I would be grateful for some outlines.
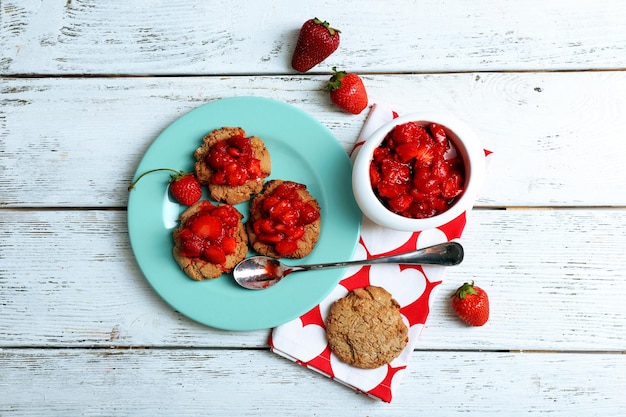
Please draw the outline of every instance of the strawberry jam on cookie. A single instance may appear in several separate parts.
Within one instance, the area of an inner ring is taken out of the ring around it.
[[[211,196],[214,200],[231,204],[237,204],[248,200],[262,189],[264,179],[271,174],[271,165],[270,154],[261,138],[254,136],[247,137],[245,131],[239,127],[223,127],[212,131],[203,138],[202,143],[194,152],[195,164],[195,172],[199,182],[208,187]]]
[[[448,158],[447,152],[451,147],[443,126],[433,123],[425,127],[413,121],[397,126],[389,132],[383,142],[374,152],[370,170],[370,179],[374,192],[387,208],[402,216],[410,218],[428,218],[439,214],[447,210],[464,191],[464,169],[462,161],[457,157]]]
[[[208,201],[202,200],[187,209],[180,217],[181,222],[180,227],[174,230],[173,234],[175,245],[173,250],[176,261],[186,274],[196,280],[201,280],[219,277],[224,272],[230,272],[238,262],[244,259],[247,252],[247,235],[241,221],[243,217],[240,212],[231,205],[223,205],[215,206]]]
[[[250,243],[254,250],[263,255],[274,257],[302,258],[312,251],[319,237],[321,216],[318,203],[307,190],[305,185],[291,181],[273,180],[265,184],[261,194],[256,195],[250,205],[250,219],[246,224]]]
[[[210,150],[206,158],[206,162],[213,171],[213,175],[210,179],[210,184],[227,185],[233,187],[240,186],[251,180],[256,180],[264,177],[263,173],[261,169],[261,161],[254,156],[250,139],[242,136],[235,136],[225,140],[217,142]]]

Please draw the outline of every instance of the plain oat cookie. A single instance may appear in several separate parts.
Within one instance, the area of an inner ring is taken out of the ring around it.
[[[397,358],[408,342],[408,330],[402,319],[397,301],[384,288],[373,286],[352,290],[347,296],[336,301],[332,305],[326,320],[326,332],[330,348],[339,359],[355,367],[369,369],[376,368],[388,363]]]

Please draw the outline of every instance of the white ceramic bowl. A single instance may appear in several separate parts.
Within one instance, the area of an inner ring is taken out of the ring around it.
[[[485,162],[484,151],[477,137],[467,125],[449,115],[423,112],[404,115],[399,117],[379,128],[369,137],[358,151],[353,167],[352,182],[354,195],[357,203],[365,216],[377,224],[392,229],[406,231],[420,231],[434,228],[444,225],[472,207],[478,192],[484,180],[485,172]],[[433,122],[443,126],[450,141],[463,161],[465,178],[464,191],[446,211],[432,217],[421,219],[414,219],[402,216],[387,209],[374,193],[370,180],[369,170],[374,150],[381,144],[388,132],[398,125],[412,121],[425,125]]]

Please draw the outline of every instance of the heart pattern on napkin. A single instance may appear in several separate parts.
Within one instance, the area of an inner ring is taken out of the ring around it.
[[[318,305],[300,317],[273,329],[268,342],[273,352],[332,379],[357,391],[386,402],[391,402],[394,393],[399,385],[430,311],[430,304],[444,276],[445,266],[388,265],[370,265],[348,268],[336,288]],[[373,369],[359,369],[342,362],[330,351],[325,334],[325,319],[333,302],[347,295],[350,290],[375,285],[385,288],[400,303],[400,312],[409,330],[409,342],[399,356],[389,364]],[[377,225],[363,216],[359,241],[353,259],[365,259],[405,252],[460,238],[465,226],[467,217],[465,212],[447,224],[435,229],[418,232],[405,232],[388,229]],[[352,160],[368,136],[383,124],[398,116],[392,109],[374,103],[352,152]]]

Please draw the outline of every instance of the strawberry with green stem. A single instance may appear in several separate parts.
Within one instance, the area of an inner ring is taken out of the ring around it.
[[[330,98],[332,103],[339,108],[349,113],[358,114],[362,112],[368,105],[368,98],[366,90],[362,80],[357,74],[341,71],[337,71],[336,67],[332,67],[333,74],[327,84],[326,89],[330,94]]]
[[[340,40],[340,31],[331,27],[329,23],[321,20],[317,18],[313,18],[306,21],[301,28],[297,42],[292,57],[292,67],[299,72],[306,72],[324,60],[329,56],[338,48]]]
[[[128,191],[131,191],[135,186],[139,180],[148,174],[159,171],[168,171],[172,172],[170,182],[170,191],[173,197],[180,203],[186,206],[190,206],[197,202],[202,197],[202,188],[196,177],[193,173],[189,173],[168,168],[157,168],[144,172],[128,187]]]
[[[481,326],[485,324],[489,317],[489,300],[486,292],[478,286],[475,286],[473,281],[470,283],[465,283],[457,289],[452,297],[452,307],[456,314],[466,323],[471,326]]]

